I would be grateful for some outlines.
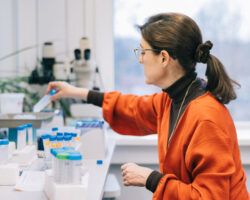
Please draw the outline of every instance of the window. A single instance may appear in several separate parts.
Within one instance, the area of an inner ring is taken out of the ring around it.
[[[188,15],[196,21],[201,29],[204,41],[211,40],[214,44],[212,54],[219,58],[224,65],[231,78],[235,80],[241,84],[241,88],[236,90],[238,97],[237,101],[232,101],[228,106],[235,120],[245,121],[250,119],[250,107],[249,103],[250,94],[249,90],[250,86],[250,76],[249,69],[250,58],[249,54],[250,44],[250,15],[248,11],[250,7],[247,1],[219,0],[209,0],[195,1],[197,0],[183,1],[179,0],[175,1],[168,1],[156,0],[152,1],[138,0],[114,0],[114,33],[115,55],[115,88],[125,93],[144,94],[148,94],[160,90],[153,86],[146,85],[144,82],[143,67],[139,64],[134,55],[133,50],[138,46],[140,38],[140,33],[135,27],[136,24],[143,24],[146,18],[154,14],[162,12],[180,12]],[[200,77],[204,77],[205,69],[205,65],[198,65],[197,70]]]

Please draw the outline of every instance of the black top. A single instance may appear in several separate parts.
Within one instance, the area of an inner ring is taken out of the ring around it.
[[[180,112],[180,116],[184,111],[190,101],[200,96],[206,92],[205,87],[206,89],[206,83],[203,79],[196,78],[197,74],[195,72],[191,72],[178,80],[169,87],[165,89],[161,90],[164,92],[168,93],[168,94],[172,100],[171,109],[170,113],[169,132],[168,136],[170,137],[171,134],[174,127],[179,110],[182,102],[187,90],[191,83],[193,83],[192,84],[187,95],[184,103]],[[153,171],[149,176],[146,182],[146,188],[154,193],[155,191],[160,180],[160,179],[165,175],[157,171]],[[103,103],[104,95],[104,93],[91,90],[90,90],[87,97],[87,102],[101,107]]]
[[[102,107],[103,102],[104,98],[104,93],[94,90],[90,90],[87,97],[87,103],[90,103],[97,106]]]
[[[201,95],[205,93],[206,82],[203,80],[195,77],[198,75],[194,72],[192,72],[181,78],[174,83],[169,87],[165,89],[161,90],[164,92],[168,93],[168,94],[172,100],[171,106],[170,117],[169,128],[169,132],[168,137],[170,137],[172,133],[180,107],[185,96],[189,86],[191,86],[188,92],[182,107],[180,111],[180,115],[179,118],[186,108],[190,101]]]

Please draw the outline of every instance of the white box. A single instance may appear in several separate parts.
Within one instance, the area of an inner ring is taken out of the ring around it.
[[[46,194],[50,200],[87,200],[87,196],[88,178],[88,174],[84,174],[86,175],[83,177],[82,177],[84,181],[80,185],[64,184],[58,184],[53,181],[53,178],[51,170],[46,170],[45,173],[45,183],[44,190]]]
[[[34,145],[27,145],[26,147],[21,150],[15,150],[12,154],[10,161],[10,162],[17,163],[21,166],[27,166],[31,164],[37,159],[38,159],[36,151],[36,146]]]
[[[19,175],[19,168],[18,164],[12,163],[8,163],[10,164],[6,164],[0,165],[0,185],[15,185],[18,179]]]
[[[2,93],[4,94],[0,94],[0,113],[4,114],[17,113],[22,113],[23,111],[23,106],[24,94],[22,93]]]
[[[106,132],[104,128],[90,128],[88,131],[84,132],[81,136],[81,144],[79,149],[78,149],[82,154],[84,159],[105,159],[106,157],[107,147]]]

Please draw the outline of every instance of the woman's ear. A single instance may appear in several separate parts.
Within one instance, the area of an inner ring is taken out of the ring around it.
[[[162,50],[161,53],[162,59],[162,63],[163,67],[166,67],[169,63],[171,58],[170,57],[170,56],[166,50]]]

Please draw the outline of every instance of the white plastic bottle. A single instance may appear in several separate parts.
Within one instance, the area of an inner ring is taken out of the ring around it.
[[[38,103],[35,104],[33,108],[33,112],[39,112],[45,108],[51,101],[51,97],[55,94],[56,94],[56,90],[54,89],[52,89],[49,94],[44,95],[38,102]]]
[[[58,131],[58,128],[56,127],[54,127],[50,130],[52,131],[52,135],[57,135]]]
[[[22,148],[25,148],[27,144],[27,133],[28,135],[27,131],[28,129],[26,124],[25,124],[23,125],[22,125],[24,129],[23,131],[22,138]]]
[[[77,136],[75,138],[75,148],[78,149],[81,144],[81,140],[80,133],[77,133]]]
[[[55,177],[56,169],[56,153],[57,155],[56,149],[52,149],[54,148],[50,149],[50,151],[52,159],[52,166],[51,170],[52,168],[52,173],[53,177]]]
[[[73,145],[71,144],[72,136],[70,135],[64,135],[64,139],[63,146],[66,147],[70,147]]]
[[[46,161],[50,160],[50,139],[49,141],[50,135],[48,134],[44,134],[41,136],[43,143],[44,151],[45,155],[45,159]]]
[[[0,139],[0,164],[5,164],[7,162],[8,158],[8,146],[9,142],[8,139]]]
[[[56,138],[57,142],[56,147],[58,148],[62,148],[63,146],[63,141],[64,137],[61,135],[57,135]]]
[[[57,136],[55,135],[50,135],[50,139],[49,137],[50,143],[50,149],[53,148],[57,148]]]
[[[57,161],[57,170],[58,170],[55,174],[55,182],[61,184],[67,184],[68,182],[68,173],[67,175],[68,168],[67,170],[68,166],[68,153],[64,152],[60,152],[56,155]]]
[[[72,184],[81,184],[81,173],[82,159],[82,155],[78,152],[70,152],[68,157],[69,163],[68,171],[69,179],[69,183]]]
[[[17,145],[16,145],[18,150],[23,150],[21,149],[25,148],[26,144],[26,127],[24,126],[19,126],[15,129],[17,129]]]
[[[72,139],[72,145],[73,147],[77,147],[77,143],[76,139],[77,137],[77,133],[71,133]]]
[[[32,124],[26,124],[28,136],[28,145],[33,145],[33,131]]]
[[[50,151],[52,156],[52,174],[54,178],[54,181],[60,174],[59,175],[58,165],[58,161],[57,154],[60,153],[64,152],[65,151],[61,148],[53,149],[53,147]]]

